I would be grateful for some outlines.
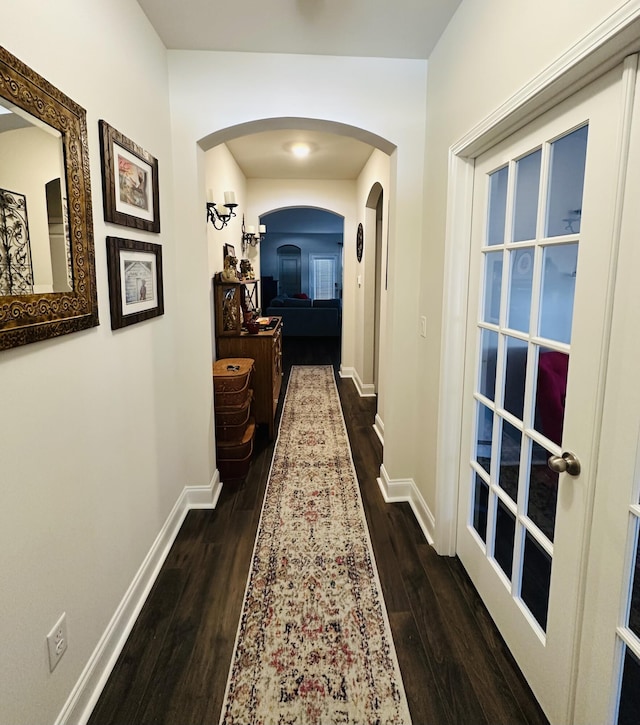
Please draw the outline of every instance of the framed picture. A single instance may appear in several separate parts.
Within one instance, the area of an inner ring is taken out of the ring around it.
[[[107,237],[107,256],[110,300],[111,328],[117,329],[164,314],[164,307],[162,264],[162,245],[145,242],[123,239],[115,237]]]
[[[236,255],[234,246],[230,244],[225,244],[224,247],[224,257],[225,259],[228,255],[237,259],[237,255]]]
[[[158,169],[158,163],[155,158],[117,131],[104,121],[99,120],[102,167],[104,217],[105,221],[150,232],[160,233]]]

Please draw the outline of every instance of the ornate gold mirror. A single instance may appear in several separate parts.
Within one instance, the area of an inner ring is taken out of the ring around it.
[[[0,350],[61,335],[98,325],[89,165],[85,111],[60,91],[0,46]]]

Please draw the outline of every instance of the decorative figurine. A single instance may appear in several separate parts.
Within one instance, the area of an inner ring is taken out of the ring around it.
[[[227,255],[224,261],[224,269],[221,274],[221,280],[228,282],[238,282],[238,275],[236,267],[237,263],[237,258]]]
[[[255,279],[254,271],[250,261],[247,259],[240,259],[240,270],[241,278],[245,280],[251,280]]]

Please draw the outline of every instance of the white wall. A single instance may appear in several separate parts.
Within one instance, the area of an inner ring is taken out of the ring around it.
[[[179,434],[182,422],[175,416],[181,387],[176,378],[176,355],[190,355],[177,344],[176,329],[184,321],[178,307],[174,258],[182,240],[172,232],[172,167],[166,53],[136,2],[129,0],[60,0],[56,2],[0,0],[4,46],[87,110],[100,327],[0,353],[1,446],[0,529],[0,683],[1,721],[15,725],[51,723],[55,720],[187,480],[208,484],[207,464],[192,479],[186,479]],[[103,223],[98,126],[101,117],[159,159],[161,235],[146,234]],[[107,234],[162,243],[164,256],[165,316],[112,333],[110,328],[105,241]],[[55,671],[50,675],[44,638],[64,610],[68,616],[69,648]]]
[[[415,444],[421,451],[416,471],[416,483],[432,513],[436,511],[437,482],[435,465],[438,436],[438,398],[440,378],[441,335],[445,325],[457,324],[457,320],[442,320],[445,224],[447,207],[448,149],[465,134],[524,86],[572,45],[624,3],[613,0],[583,0],[579,2],[544,0],[535,3],[515,2],[508,0],[464,0],[429,59],[429,83],[427,97],[427,128],[425,158],[425,180],[423,214],[424,232],[422,239],[420,309],[427,317],[427,338],[420,339],[418,367],[420,371],[420,382],[417,392],[418,404],[423,413]]]
[[[384,424],[384,410],[387,387],[386,372],[389,355],[387,309],[388,296],[385,284],[389,215],[389,199],[391,194],[390,165],[390,157],[376,149],[370,157],[358,178],[358,204],[364,229],[364,245],[362,262],[356,265],[356,277],[361,274],[363,286],[359,287],[354,279],[358,313],[357,344],[355,367],[363,384],[370,385],[374,384],[373,346],[375,307],[376,213],[374,209],[367,208],[367,202],[372,189],[376,183],[383,188],[382,246],[381,252],[382,262],[379,348],[380,352],[378,373],[379,387],[377,406],[377,415]]]
[[[176,209],[181,221],[181,248],[190,264],[178,260],[177,271],[182,298],[188,310],[184,317],[185,344],[190,339],[191,356],[183,358],[183,400],[194,421],[193,430],[185,429],[184,444],[197,460],[201,455],[201,437],[195,434],[211,416],[210,379],[201,376],[210,361],[209,314],[207,280],[197,281],[187,290],[186,284],[195,265],[207,265],[203,211],[205,202],[204,151],[197,148],[197,142],[216,132],[261,119],[304,118],[335,121],[374,133],[397,147],[392,160],[393,172],[391,184],[398,199],[390,231],[391,251],[389,277],[389,370],[397,371],[388,377],[385,431],[385,465],[391,476],[399,478],[412,474],[415,452],[412,442],[405,434],[406,425],[416,425],[415,390],[419,266],[405,262],[418,258],[422,219],[423,154],[425,131],[426,61],[298,56],[221,52],[169,51]],[[350,254],[345,243],[345,279],[353,275],[354,254]],[[355,244],[356,226],[345,224],[345,242]],[[265,209],[237,209],[252,218]],[[223,99],[210,92],[211,88],[227,88]],[[347,316],[346,329],[354,323]],[[195,349],[195,339],[203,342]]]
[[[226,211],[224,205],[224,191],[234,191],[238,205],[235,210],[236,216],[231,218],[223,230],[215,229],[211,223],[207,223],[207,231],[209,266],[209,277],[222,270],[224,263],[224,244],[232,244],[240,260],[241,256],[241,238],[242,210],[246,209],[247,199],[247,181],[242,171],[224,143],[209,150],[205,155],[205,181],[208,197],[210,192],[218,210]]]
[[[207,232],[209,295],[211,349],[211,360],[215,359],[215,325],[213,285],[211,281],[216,273],[222,271],[224,264],[224,246],[229,243],[234,247],[238,259],[241,258],[241,240],[242,212],[238,210],[246,207],[246,178],[225,144],[221,143],[204,154],[205,166],[205,185],[207,192],[207,201],[214,201],[218,210],[226,212],[224,205],[224,192],[233,191],[239,206],[235,209],[236,216],[230,218],[224,229],[215,229],[211,223],[207,222]],[[203,207],[202,214],[206,214]]]

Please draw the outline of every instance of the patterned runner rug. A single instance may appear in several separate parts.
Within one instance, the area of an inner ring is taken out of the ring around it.
[[[374,559],[332,367],[300,366],[292,369],[259,527],[220,720],[224,725],[327,725],[334,723],[353,725],[403,725],[411,722]]]

